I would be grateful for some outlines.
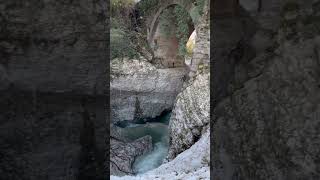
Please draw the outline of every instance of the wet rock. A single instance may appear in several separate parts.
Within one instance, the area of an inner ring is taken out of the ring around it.
[[[210,134],[208,128],[203,134],[199,141],[197,142],[187,150],[178,155],[175,159],[169,162],[163,164],[159,167],[144,174],[139,175],[134,177],[135,176],[127,176],[119,177],[111,176],[111,180],[135,180],[164,179],[210,179],[210,170],[209,166],[210,158],[209,153],[210,155]]]
[[[110,174],[113,175],[120,176],[128,174],[134,174],[134,172],[132,168],[133,163],[136,157],[144,154],[152,150],[152,137],[148,135],[138,139],[132,142],[128,142],[118,137],[119,138],[112,138],[111,136],[110,143]]]

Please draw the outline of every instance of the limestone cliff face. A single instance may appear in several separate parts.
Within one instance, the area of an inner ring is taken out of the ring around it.
[[[186,72],[186,68],[156,69],[153,65],[143,60],[130,60],[126,59],[122,61],[118,60],[113,60],[111,65],[112,67],[112,79],[110,84],[111,94],[111,104],[112,118],[113,122],[124,120],[132,120],[136,118],[152,118],[160,115],[163,111],[172,109],[176,96],[180,92]]]
[[[199,18],[195,28],[197,35],[196,39],[195,40],[195,45],[193,50],[191,63],[190,68],[191,72],[190,73],[191,76],[195,74],[198,69],[198,65],[204,64],[209,65],[210,63],[210,28],[209,24],[210,20],[210,1],[205,1],[205,4],[203,10],[203,15]]]
[[[279,7],[273,8],[279,10],[275,20],[279,23],[276,28],[265,23],[262,28],[257,28],[251,37],[238,36],[240,41],[235,40],[232,49],[232,43],[229,43],[229,57],[222,55],[226,53],[217,54],[215,61],[215,69],[224,71],[214,83],[214,87],[217,87],[220,93],[216,93],[214,97],[217,101],[214,105],[213,139],[214,138],[213,152],[211,153],[214,170],[213,178],[220,179],[278,179],[320,179],[319,161],[320,147],[319,134],[320,92],[319,87],[320,73],[319,45],[320,41],[319,32],[315,29],[319,23],[317,14],[319,1],[313,4],[313,8],[304,9],[305,3],[299,4],[298,0],[297,3],[277,3]],[[231,22],[226,20],[224,27],[231,27]],[[222,45],[223,38],[227,39],[227,35],[220,39]]]
[[[210,72],[209,68],[210,64],[210,49],[209,16],[209,1],[206,2],[203,15],[200,17],[196,27],[197,34],[195,46],[192,57],[191,72],[189,75],[191,79],[183,85],[184,87],[177,97],[169,125],[170,129],[170,144],[169,153],[167,159],[172,160],[180,153],[191,147],[194,143],[198,141],[204,132],[204,130],[209,128],[210,120]]]
[[[185,88],[178,96],[176,100],[173,112],[171,116],[169,125],[170,129],[170,146],[169,150],[168,159],[173,159],[180,153],[192,146],[196,142],[197,142],[203,133],[205,129],[209,129],[210,117],[210,94],[209,85],[210,73],[206,72],[201,73],[203,74],[198,74],[190,85]]]

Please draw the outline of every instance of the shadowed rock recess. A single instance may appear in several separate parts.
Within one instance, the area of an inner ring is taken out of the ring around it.
[[[12,0],[8,1],[1,1],[0,6],[0,90],[0,179],[13,180],[49,180],[66,179],[70,180],[83,179],[104,179],[104,158],[106,125],[105,116],[105,91],[106,55],[106,33],[105,29],[106,9],[106,1],[99,1],[23,0]]]

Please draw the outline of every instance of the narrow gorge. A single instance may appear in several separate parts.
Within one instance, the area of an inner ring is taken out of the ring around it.
[[[320,0],[116,0],[15,0],[0,1],[0,180],[210,180],[320,180]]]
[[[176,179],[195,178],[209,179],[209,144],[210,100],[209,81],[210,77],[209,60],[209,1],[201,0],[193,2],[182,1],[141,1],[132,5],[133,12],[140,15],[129,22],[139,30],[131,34],[140,34],[147,39],[140,39],[134,42],[140,43],[137,54],[120,54],[117,49],[113,50],[115,57],[111,62],[111,80],[110,84],[111,98],[111,148],[110,167],[111,179],[157,179]],[[118,41],[113,43],[120,47],[119,42],[120,30],[125,31],[115,24],[113,28],[115,33],[111,35],[111,45],[113,38]],[[116,19],[123,16],[119,15],[111,18]],[[122,9],[118,6],[114,8]],[[115,14],[119,12],[115,10]]]

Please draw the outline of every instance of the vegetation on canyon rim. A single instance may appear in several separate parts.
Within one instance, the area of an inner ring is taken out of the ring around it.
[[[146,18],[157,10],[160,0],[142,0],[136,4],[134,0],[111,0],[111,26],[110,39],[111,59],[127,57],[132,58],[136,58],[143,55],[145,50],[149,51],[152,54],[146,38]],[[167,35],[171,35],[174,34],[179,39],[179,55],[187,55],[186,44],[190,34],[189,29],[189,25],[193,23],[191,18],[192,14],[202,14],[204,2],[204,0],[191,0],[188,2],[196,5],[195,11],[198,13],[188,12],[182,7],[178,5],[165,9],[159,18],[159,22],[162,32]]]

